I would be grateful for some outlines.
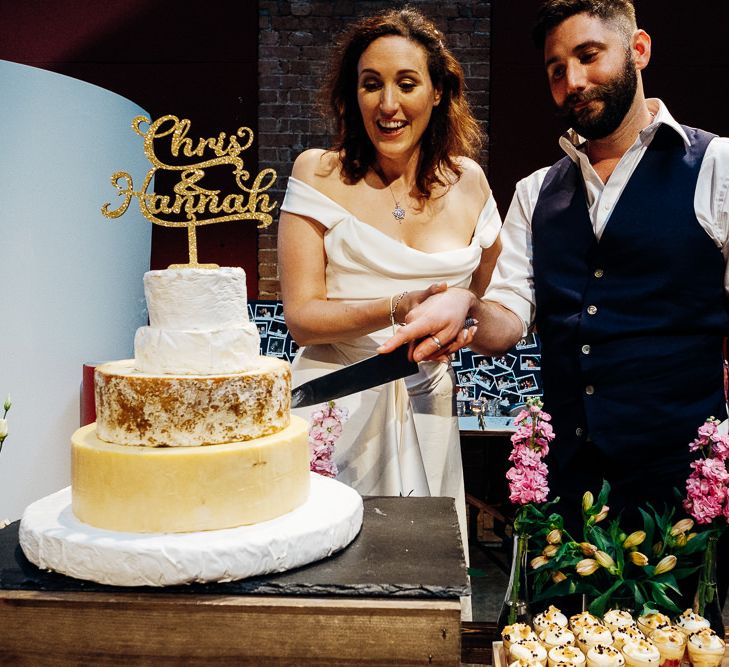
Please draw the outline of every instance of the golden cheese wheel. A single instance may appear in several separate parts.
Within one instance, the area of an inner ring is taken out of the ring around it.
[[[156,448],[119,445],[99,440],[94,423],[78,429],[72,436],[72,509],[78,520],[96,527],[116,531],[147,533],[204,531],[257,523],[283,515],[304,503],[309,491],[308,422],[292,415],[290,425],[277,433],[250,441],[198,447]]]
[[[169,375],[144,373],[135,369],[134,360],[113,361],[95,368],[95,394],[98,437],[107,442],[126,445],[185,447],[243,441],[274,433],[286,427],[290,423],[291,373],[289,362],[271,357],[260,357],[255,368],[241,373],[214,375]]]

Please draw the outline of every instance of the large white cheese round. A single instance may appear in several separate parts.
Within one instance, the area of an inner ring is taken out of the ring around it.
[[[142,372],[161,374],[209,374],[232,373],[248,370],[258,362],[260,348],[260,337],[256,325],[250,322],[238,328],[215,331],[185,331],[164,329],[148,326],[137,329],[134,342],[135,356],[135,367]]]
[[[291,395],[291,372],[289,363],[276,357],[257,357],[256,367],[242,373],[209,375],[172,375],[143,373],[135,369],[133,360],[114,361],[97,366],[95,370],[95,394],[98,437],[108,442],[124,445],[187,447],[248,440],[280,431],[289,424]]]
[[[362,499],[355,490],[335,480],[311,473],[311,491],[305,503],[289,513],[272,520],[254,525],[215,531],[169,534],[134,534],[97,529],[79,521],[71,510],[71,489],[67,488],[29,505],[22,518],[19,534],[20,545],[27,558],[38,567],[57,571],[69,576],[115,586],[166,586],[198,582],[227,582],[252,576],[289,570],[328,556],[349,544],[361,529],[363,510]]]
[[[214,530],[269,520],[290,511],[305,502],[309,491],[308,422],[292,415],[290,425],[280,432],[251,441],[190,448],[157,448],[124,446],[102,441],[97,437],[94,423],[81,428],[72,435],[72,470],[73,512],[82,521],[96,527],[111,530],[144,533]]]

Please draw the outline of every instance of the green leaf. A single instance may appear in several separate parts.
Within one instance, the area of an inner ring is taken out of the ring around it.
[[[669,589],[675,592],[680,595],[681,593],[676,580],[675,576],[675,570],[670,571],[654,578],[653,581],[659,583]]]
[[[611,488],[609,482],[603,478],[602,486],[595,503],[597,507],[599,512],[602,507],[603,506],[608,504],[608,499]]]
[[[653,581],[647,581],[647,585],[650,591],[650,596],[651,600],[659,609],[664,611],[668,610],[674,613],[681,613],[681,609],[668,597],[665,591],[665,585],[659,582]]]
[[[650,551],[654,542],[655,522],[651,515],[646,512],[643,508],[638,508],[643,518],[644,530],[646,534],[646,538],[643,545],[647,545],[645,550]]]
[[[623,580],[618,580],[606,591],[590,603],[589,607],[589,611],[596,616],[602,617],[613,594],[617,590],[623,585]]]

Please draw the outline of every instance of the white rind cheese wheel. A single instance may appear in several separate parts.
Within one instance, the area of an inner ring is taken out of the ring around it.
[[[136,368],[143,372],[154,374],[208,374],[241,372],[255,366],[259,358],[260,338],[256,325],[249,322],[238,328],[215,331],[195,331],[173,330],[145,326],[137,329],[134,342]]]
[[[190,268],[157,270],[144,273],[144,288],[151,326],[164,329],[204,331],[240,327],[249,322],[248,318],[245,271],[236,267],[224,267],[213,270]]]
[[[177,376],[148,374],[135,370],[133,360],[114,361],[95,368],[95,393],[98,437],[110,443],[152,447],[188,447],[249,440],[277,432],[289,425],[291,394],[291,374],[288,362],[272,357],[259,357],[256,368],[238,374]]]
[[[282,515],[305,503],[309,490],[308,422],[292,415],[290,425],[281,432],[252,441],[193,448],[155,448],[122,446],[97,439],[94,423],[81,428],[72,435],[72,510],[79,520],[92,526],[109,530],[140,533],[187,532],[214,530],[262,522]]]

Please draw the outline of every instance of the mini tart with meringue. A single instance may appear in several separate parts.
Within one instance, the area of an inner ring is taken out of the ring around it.
[[[563,628],[568,626],[568,619],[558,608],[551,604],[547,609],[535,616],[533,620],[533,626],[538,635],[547,628],[549,625],[554,624]]]
[[[509,648],[509,656],[511,660],[515,660],[520,659],[532,661],[537,661],[543,664],[547,662],[547,651],[543,645],[538,641],[530,640],[525,640],[520,642],[512,643]]]
[[[586,667],[620,667],[625,664],[625,659],[621,652],[613,646],[597,645],[590,647],[586,655]]]
[[[508,664],[508,667],[545,667],[546,663],[535,660],[527,660],[521,658],[514,660]]]
[[[577,637],[577,644],[582,651],[586,653],[591,646],[601,645],[605,646],[612,645],[613,641],[612,633],[605,625],[590,625],[583,628],[579,633]]]
[[[671,626],[671,619],[663,613],[657,612],[650,612],[642,616],[638,617],[637,622],[638,627],[647,637],[656,629]]]
[[[620,609],[610,609],[603,615],[603,621],[608,628],[612,631],[624,626],[634,624],[635,622],[632,616],[628,611]]]
[[[522,623],[516,623],[514,624],[505,626],[501,633],[502,640],[504,649],[508,652],[510,646],[514,643],[518,643],[524,641],[538,641],[538,638],[536,634],[529,625]]]
[[[562,627],[556,624],[551,624],[539,634],[539,641],[548,649],[556,646],[575,645],[576,639],[574,633],[566,627]]]
[[[658,648],[661,658],[661,667],[678,667],[684,655],[686,647],[686,635],[681,631],[674,627],[668,628],[658,628],[652,632],[649,638],[652,643]]]
[[[687,642],[688,655],[690,663],[695,667],[717,667],[721,664],[725,650],[725,642],[712,629],[707,628],[689,636]]]
[[[659,667],[661,660],[659,649],[646,639],[635,641],[629,641],[624,644],[621,650],[625,659],[625,663],[627,667]]]
[[[551,648],[548,653],[548,663],[549,667],[554,667],[558,664],[567,665],[571,667],[582,667],[585,663],[585,656],[577,647],[568,645],[564,646],[559,646]]]
[[[637,641],[646,639],[645,635],[638,627],[637,623],[633,622],[631,624],[625,625],[613,631],[613,645],[620,650],[627,641]]]
[[[688,637],[689,635],[711,627],[709,621],[700,615],[694,612],[690,609],[686,609],[683,613],[676,618],[674,622],[674,626]]]
[[[570,616],[569,621],[569,628],[578,636],[583,628],[595,625],[602,625],[602,621],[597,617],[587,611],[582,611],[584,612]]]

